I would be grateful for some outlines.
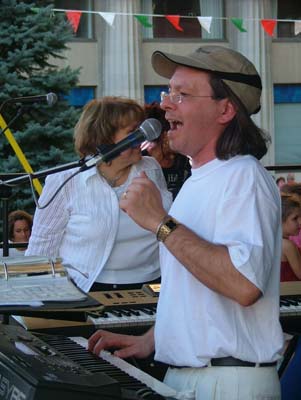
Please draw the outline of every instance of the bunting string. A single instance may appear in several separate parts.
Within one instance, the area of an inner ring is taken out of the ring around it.
[[[140,24],[146,28],[152,28],[151,18],[165,18],[176,30],[184,32],[184,30],[181,26],[181,19],[185,18],[196,19],[204,30],[205,29],[209,34],[213,20],[221,20],[230,21],[240,32],[245,33],[247,32],[246,26],[246,22],[259,22],[265,33],[272,37],[278,22],[290,22],[295,24],[294,29],[295,36],[301,33],[301,20],[291,19],[264,19],[252,18],[224,17],[203,16],[181,15],[146,14],[148,13],[141,14],[137,13],[111,12],[69,9],[63,9],[53,8],[52,12],[64,12],[74,31],[76,34],[80,21],[81,15],[85,13],[88,14],[95,14],[100,16],[105,20],[107,24],[113,27],[116,16],[133,16]]]

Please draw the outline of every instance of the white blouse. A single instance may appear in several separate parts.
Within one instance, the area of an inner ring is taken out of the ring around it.
[[[35,255],[51,257],[61,257],[64,263],[69,264],[88,275],[88,279],[78,272],[69,269],[69,274],[80,288],[87,292],[95,281],[110,283],[129,283],[133,278],[133,283],[151,280],[160,275],[159,264],[158,246],[155,235],[128,221],[124,224],[131,227],[126,233],[133,239],[133,246],[120,246],[120,239],[116,243],[116,238],[120,238],[119,225],[125,218],[131,220],[119,207],[118,193],[97,172],[96,167],[76,175],[66,184],[47,208],[41,210],[36,208],[33,226],[28,248],[25,255],[30,256]],[[168,192],[162,171],[156,160],[150,157],[144,157],[132,167],[127,181],[122,187],[123,192],[134,177],[138,176],[141,171],[145,171],[148,177],[155,182],[161,193],[164,208],[168,211],[172,201],[172,195]],[[42,206],[49,200],[55,191],[77,169],[72,169],[48,176],[39,202]],[[140,260],[136,263],[137,271],[137,277],[132,265],[133,259]],[[138,233],[140,229],[142,238],[141,242]],[[105,278],[102,281],[102,270]],[[120,213],[124,214],[120,220]],[[143,247],[146,251],[140,251]],[[130,271],[126,273],[122,271]]]

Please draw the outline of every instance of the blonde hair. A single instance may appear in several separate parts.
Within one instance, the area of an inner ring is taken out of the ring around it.
[[[78,122],[75,127],[74,134],[74,141],[75,149],[80,156],[86,156],[90,154],[94,154],[97,150],[97,146],[104,144],[113,144],[115,135],[118,130],[124,128],[133,123],[140,124],[145,118],[143,108],[135,101],[131,99],[114,96],[108,96],[101,99],[96,99],[91,101],[85,106]]]

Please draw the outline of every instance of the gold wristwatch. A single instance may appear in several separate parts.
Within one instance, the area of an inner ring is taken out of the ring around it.
[[[181,224],[175,219],[169,215],[165,216],[159,225],[156,232],[156,237],[158,241],[164,242],[169,235]]]

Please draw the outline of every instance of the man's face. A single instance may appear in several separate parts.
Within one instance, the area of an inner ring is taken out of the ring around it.
[[[170,93],[175,94],[182,95],[182,103],[175,103],[171,101],[172,99],[168,96],[162,101],[161,106],[166,112],[165,118],[169,121],[171,128],[168,133],[169,142],[171,149],[188,156],[192,157],[192,166],[199,166],[215,158],[215,151],[216,141],[225,127],[220,123],[219,118],[222,113],[226,99],[222,100],[216,100],[212,99],[212,89],[209,83],[209,75],[205,72],[182,66],[177,68],[170,81]]]

